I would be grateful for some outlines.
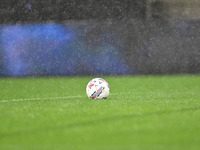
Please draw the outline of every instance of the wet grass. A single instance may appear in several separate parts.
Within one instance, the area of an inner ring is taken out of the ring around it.
[[[94,77],[30,78],[12,78],[0,79],[0,149],[18,149],[23,150],[27,149],[31,150],[38,149],[93,149],[111,149],[115,150],[134,149],[148,149],[152,150],[159,149],[172,149],[177,150],[200,149],[200,87],[200,76],[196,75],[183,75],[181,76],[107,76],[102,77],[107,80],[111,88],[111,95],[105,100],[89,100],[85,93],[86,84]]]

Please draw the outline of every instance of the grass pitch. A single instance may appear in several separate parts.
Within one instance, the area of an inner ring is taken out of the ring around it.
[[[16,79],[10,78],[0,79],[0,150],[12,149],[27,150],[45,149],[49,150],[54,149],[79,149],[92,150],[96,149],[119,150],[131,149],[144,150],[168,149],[179,150],[200,150],[200,76],[184,75],[186,76],[126,76],[102,77],[110,84],[111,90],[111,95],[105,100],[89,100],[85,93],[86,84],[94,77],[77,77],[55,78],[22,78]]]

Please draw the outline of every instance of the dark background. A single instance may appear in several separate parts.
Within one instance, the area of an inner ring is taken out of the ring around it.
[[[78,68],[82,71],[75,72],[75,75],[113,74],[166,74],[189,73],[200,73],[200,19],[194,15],[185,15],[183,11],[182,7],[190,10],[189,6],[177,3],[167,3],[167,1],[128,0],[55,0],[37,0],[39,1],[29,0],[23,1],[0,1],[0,24],[3,26],[7,25],[42,24],[49,24],[54,23],[69,26],[78,30],[77,35],[82,38],[84,44],[91,48],[98,49],[97,46],[104,44],[108,35],[113,38],[105,43],[117,47],[123,59],[123,63],[126,63],[130,69],[126,72],[111,72],[93,71],[89,68],[84,68],[81,64]],[[5,76],[9,75],[1,69],[0,74]],[[45,72],[39,75],[52,75]],[[173,15],[172,9],[178,10]],[[5,65],[0,61],[0,68]],[[4,57],[0,51],[0,57]]]
[[[115,18],[115,19],[132,18],[145,18],[145,0],[23,0],[19,1],[13,0],[2,0],[0,3],[1,14],[0,12],[1,23],[15,23],[20,21],[27,22],[37,22],[53,20],[55,21],[76,20],[82,20],[87,19],[99,20]]]

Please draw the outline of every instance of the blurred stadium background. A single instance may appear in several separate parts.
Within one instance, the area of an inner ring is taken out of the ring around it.
[[[144,74],[166,74],[189,73],[200,73],[200,0],[83,0],[23,0],[19,1],[13,0],[0,0],[0,76],[26,76],[79,75],[93,75]]]

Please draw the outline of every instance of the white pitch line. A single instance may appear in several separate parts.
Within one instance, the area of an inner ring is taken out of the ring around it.
[[[48,100],[59,99],[63,99],[76,98],[87,97],[82,95],[78,95],[76,96],[70,96],[56,97],[45,97],[41,98],[43,97],[39,98],[29,98],[15,99],[3,99],[1,100],[0,98],[0,103],[13,102],[28,101],[34,101],[38,100],[36,101],[43,100]],[[131,92],[127,92],[125,93],[113,93],[109,95],[128,95],[133,94]]]
[[[42,100],[48,100],[59,99],[63,99],[76,98],[87,97],[85,96],[77,95],[79,96],[71,96],[57,97],[51,97],[37,98],[29,98],[15,99],[5,99],[7,100],[3,99],[5,100],[0,100],[0,103],[13,102],[28,101],[32,101],[39,100],[37,101]],[[119,93],[113,93],[115,94],[109,94],[111,95],[115,95]]]
[[[0,100],[0,103],[12,102],[27,101],[43,100],[47,100],[60,99],[64,99],[75,98],[86,97],[84,96],[78,95],[80,96],[72,96],[58,97],[51,97],[37,98],[31,98],[17,99],[13,99],[7,100],[9,99],[5,100]]]

